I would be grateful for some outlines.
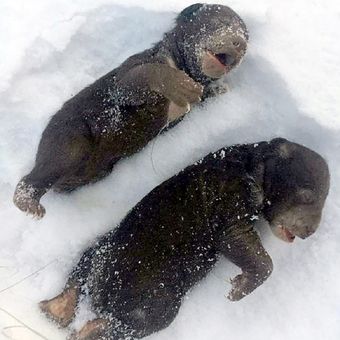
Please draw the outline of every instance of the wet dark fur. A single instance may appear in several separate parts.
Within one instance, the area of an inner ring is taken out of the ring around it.
[[[268,142],[235,146],[222,149],[187,168],[154,189],[133,208],[117,228],[105,235],[93,246],[86,251],[70,276],[67,287],[76,287],[84,294],[89,294],[93,309],[99,317],[108,320],[108,326],[100,339],[137,339],[161,330],[170,324],[178,312],[183,296],[213,268],[219,257],[223,255],[242,269],[242,273],[233,280],[229,298],[235,302],[253,291],[269,277],[273,267],[271,259],[253,227],[258,217],[264,217],[270,224],[283,213],[301,204],[298,193],[301,188],[312,190],[315,201],[304,202],[300,210],[301,218],[309,218],[310,206],[313,206],[313,214],[321,213],[328,192],[329,180],[328,167],[322,157],[303,146],[279,139]]]
[[[231,21],[246,31],[243,21],[229,8],[222,6],[196,6],[178,16],[175,29],[165,34],[164,39],[152,48],[128,58],[122,65],[107,74],[66,102],[63,106],[51,119],[42,135],[33,170],[19,182],[13,201],[20,209],[42,218],[45,212],[39,201],[42,195],[52,187],[60,191],[70,191],[80,186],[97,180],[107,175],[117,161],[134,153],[141,149],[165,127],[168,121],[167,113],[170,101],[158,92],[151,91],[148,86],[152,79],[144,80],[142,76],[148,77],[148,72],[141,73],[138,67],[150,64],[168,66],[169,59],[178,70],[182,70],[195,81],[207,88],[214,80],[202,74],[194,48],[199,39],[206,39],[219,28],[227,28]],[[194,18],[198,9],[209,13],[199,19]],[[176,88],[176,78],[169,87]],[[225,23],[218,19],[222,16]],[[204,28],[204,34],[198,31]]]

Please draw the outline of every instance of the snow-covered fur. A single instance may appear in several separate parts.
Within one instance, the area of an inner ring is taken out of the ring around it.
[[[40,304],[42,310],[51,318],[63,325],[68,325],[73,319],[79,295],[87,295],[97,317],[96,321],[90,321],[73,339],[82,340],[99,339],[112,340],[139,339],[165,328],[172,322],[178,312],[185,294],[208,274],[222,254],[243,271],[232,280],[232,288],[228,296],[230,300],[237,301],[245,297],[262,284],[272,273],[273,263],[254,228],[255,222],[262,217],[268,221],[277,236],[288,242],[293,242],[295,235],[303,239],[313,234],[319,225],[323,208],[329,189],[329,173],[327,164],[321,156],[305,147],[280,138],[267,142],[228,147],[211,154],[155,188],[130,211],[117,228],[106,234],[85,252],[70,276],[64,292],[55,298]]]

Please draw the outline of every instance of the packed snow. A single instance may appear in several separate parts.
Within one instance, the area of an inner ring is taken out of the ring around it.
[[[147,338],[154,340],[268,339],[281,340],[340,340],[340,229],[338,225],[340,218],[340,152],[340,4],[338,0],[310,1],[243,0],[213,1],[232,7],[245,20],[250,32],[249,50],[242,64],[228,76],[230,91],[195,108],[175,127],[154,140],[141,152],[119,163],[108,178],[68,195],[50,192],[41,199],[48,212],[41,221],[33,220],[13,206],[12,197],[16,184],[32,167],[41,133],[50,117],[66,100],[99,77],[118,65],[128,56],[151,46],[170,28],[177,13],[192,2],[185,0],[162,1],[156,0],[47,0],[1,0],[0,5],[0,236],[0,339],[30,340],[47,339],[53,340],[66,339],[67,331],[60,330],[39,313],[37,303],[60,292],[69,272],[85,248],[99,235],[114,227],[139,200],[158,184],[201,157],[224,146],[236,143],[255,142],[281,136],[303,144],[321,153],[329,163],[332,178],[330,192],[319,231],[306,240],[296,239],[293,244],[286,244],[274,237],[266,226],[260,227],[262,240],[274,263],[274,272],[264,284],[240,302],[232,303],[225,297],[230,287],[229,279],[238,273],[239,269],[226,260],[221,260],[211,274],[188,294],[176,319],[168,328]],[[75,323],[76,327],[91,316],[84,305]]]

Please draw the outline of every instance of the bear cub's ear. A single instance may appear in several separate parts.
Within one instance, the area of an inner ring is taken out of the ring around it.
[[[290,142],[287,140],[283,138],[274,138],[270,143],[275,151],[278,152],[279,156],[286,159],[290,157],[296,148],[295,144]]]
[[[281,144],[279,148],[279,153],[282,158],[289,158],[296,148],[293,143],[287,142],[282,144]]]
[[[179,20],[185,21],[189,21],[193,19],[197,13],[204,5],[205,4],[200,3],[196,3],[184,9],[178,16],[177,21],[181,21]]]

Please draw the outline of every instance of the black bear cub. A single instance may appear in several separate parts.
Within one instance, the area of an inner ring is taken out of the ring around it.
[[[303,146],[281,139],[275,139],[269,142],[233,146],[221,149],[182,171],[154,189],[131,210],[118,227],[103,236],[85,252],[71,274],[63,292],[53,299],[41,302],[40,307],[48,316],[63,326],[67,326],[73,319],[80,294],[88,295],[97,318],[87,323],[80,331],[73,334],[70,338],[79,340],[102,339],[122,340],[142,338],[167,327],[173,320],[178,312],[183,297],[187,291],[208,274],[220,256],[224,256],[242,269],[242,273],[233,279],[229,299],[235,301],[242,299],[263,283],[273,271],[272,260],[264,248],[253,224],[260,216],[267,220],[275,235],[288,242],[293,242],[295,237],[305,238],[313,234],[319,225],[322,211],[329,188],[329,171],[326,163],[320,155]]]
[[[41,137],[34,167],[31,172],[22,178],[17,185],[13,199],[15,205],[21,210],[37,218],[42,218],[45,214],[45,209],[40,202],[41,197],[49,190],[68,192],[87,184],[97,181],[109,174],[116,163],[140,150],[169,124],[178,122],[193,104],[219,93],[225,92],[225,87],[216,81],[239,65],[246,51],[248,39],[247,29],[241,18],[229,7],[217,5],[194,4],[185,9],[177,16],[175,28],[164,34],[163,39],[151,48],[130,57],[118,67],[99,79],[66,102],[51,119]]]

